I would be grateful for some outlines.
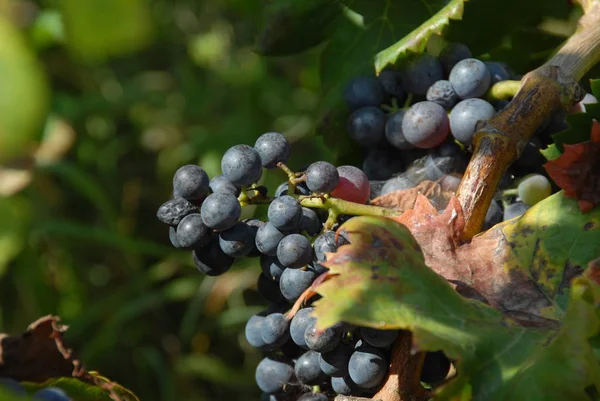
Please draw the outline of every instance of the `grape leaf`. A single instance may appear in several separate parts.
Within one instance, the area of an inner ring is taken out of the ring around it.
[[[441,35],[444,28],[449,24],[451,19],[461,19],[465,3],[469,0],[452,0],[444,7],[404,38],[377,54],[375,58],[375,68],[377,73],[381,72],[386,66],[394,64],[406,53],[410,51],[415,52],[421,52],[425,47],[430,36],[434,34]]]
[[[83,401],[91,400],[140,401],[133,393],[124,387],[101,376],[96,372],[86,371],[74,354],[73,350],[68,347],[63,338],[68,327],[59,324],[59,317],[49,315],[41,318],[31,324],[21,336],[10,336],[6,334],[0,334],[0,377],[7,377],[22,382],[26,382],[26,388],[32,391],[49,386],[57,386],[62,388],[75,399]]]
[[[372,217],[358,217],[348,221],[339,229],[348,235],[351,244],[340,247],[336,253],[328,255],[327,265],[330,269],[330,278],[316,289],[323,297],[315,303],[315,314],[320,330],[341,321],[375,328],[408,329],[413,333],[415,350],[443,350],[449,358],[456,360],[457,376],[436,390],[437,400],[459,399],[460,394],[472,392],[473,400],[493,401],[498,400],[587,400],[585,388],[591,385],[600,386],[600,362],[594,355],[589,339],[600,333],[600,312],[597,307],[600,300],[600,267],[592,263],[584,276],[575,278],[562,324],[543,327],[521,327],[501,312],[481,302],[462,297],[454,291],[451,285],[427,266],[427,256],[421,253],[419,244],[407,227],[391,219]]]
[[[283,56],[298,53],[309,49],[323,42],[330,34],[336,20],[341,13],[341,7],[338,0],[274,0],[265,7],[265,20],[264,25],[256,40],[255,51],[263,56]]]
[[[563,153],[557,158],[546,163],[544,167],[550,176],[559,187],[564,189],[566,196],[576,199],[582,212],[589,212],[591,209],[600,204],[600,123],[594,120],[591,129],[591,140],[573,145],[565,144]]]

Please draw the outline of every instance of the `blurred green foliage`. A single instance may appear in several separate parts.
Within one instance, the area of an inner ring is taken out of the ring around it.
[[[190,253],[173,250],[168,241],[168,230],[155,219],[156,208],[170,197],[172,175],[181,164],[199,163],[212,175],[219,174],[220,154],[236,143],[252,144],[261,133],[272,130],[284,132],[293,143],[292,168],[329,155],[327,149],[312,135],[320,88],[317,49],[292,58],[268,59],[251,52],[261,17],[259,0],[107,0],[18,1],[0,0],[0,13],[12,24],[0,30],[0,122],[0,130],[12,116],[23,124],[0,133],[0,139],[20,144],[0,173],[0,188],[9,188],[0,201],[0,332],[18,333],[39,316],[56,313],[69,328],[68,338],[86,366],[132,389],[142,400],[255,400],[260,396],[252,375],[261,355],[247,344],[242,333],[247,318],[264,307],[254,287],[259,273],[255,260],[240,263],[222,278],[205,278],[194,269]],[[285,176],[275,171],[263,179],[273,189]],[[30,141],[41,139],[44,150],[34,153]],[[4,57],[6,49],[17,49],[19,57]],[[32,71],[19,67],[24,59]],[[246,216],[265,211],[249,209]],[[40,120],[49,118],[44,130]],[[19,73],[36,79],[24,80]]]

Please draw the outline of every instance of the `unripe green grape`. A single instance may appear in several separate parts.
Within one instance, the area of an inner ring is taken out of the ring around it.
[[[518,186],[518,194],[524,204],[532,206],[551,195],[551,184],[545,176],[538,174],[532,174],[521,181]]]

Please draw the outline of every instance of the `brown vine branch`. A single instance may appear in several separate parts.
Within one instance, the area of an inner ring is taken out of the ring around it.
[[[509,105],[485,123],[479,125],[474,140],[474,153],[459,187],[457,195],[463,209],[466,224],[463,239],[468,240],[480,232],[485,216],[502,177],[506,170],[520,155],[524,147],[542,124],[556,111],[561,108],[568,108],[581,99],[584,94],[577,82],[595,65],[600,61],[600,1],[586,3],[587,13],[580,19],[580,28],[546,64],[524,76],[519,90]]]

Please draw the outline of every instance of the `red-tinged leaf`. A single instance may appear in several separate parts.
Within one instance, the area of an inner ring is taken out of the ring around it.
[[[398,190],[378,197],[374,199],[370,202],[372,205],[398,209],[402,211],[408,210],[414,207],[419,194],[425,197],[439,209],[445,208],[452,196],[452,192],[445,190],[439,182],[425,180],[418,184],[416,187],[402,190]]]
[[[592,123],[591,136],[591,141],[572,145],[565,144],[563,154],[557,158],[546,163],[544,166],[549,175],[560,188],[564,189],[566,196],[579,200],[579,206],[582,212],[588,212],[600,203],[600,124],[597,120]]]
[[[435,390],[435,400],[459,400],[462,395],[471,394],[467,399],[486,401],[557,401],[586,399],[586,387],[600,385],[600,364],[590,343],[600,332],[600,316],[597,306],[600,302],[600,286],[596,281],[598,266],[590,265],[587,273],[575,279],[563,320],[542,328],[521,326],[501,312],[483,303],[460,296],[444,279],[429,268],[417,242],[411,235],[407,227],[391,219],[371,217],[358,217],[350,220],[341,227],[351,244],[342,246],[325,263],[333,275],[316,289],[323,297],[314,304],[318,328],[322,329],[342,321],[369,327],[410,330],[413,334],[414,350],[432,351],[441,350],[450,358],[456,361],[457,376]],[[460,220],[457,216],[447,223],[455,230]],[[440,221],[432,225],[438,229],[444,226]],[[398,380],[390,375],[389,380]]]

